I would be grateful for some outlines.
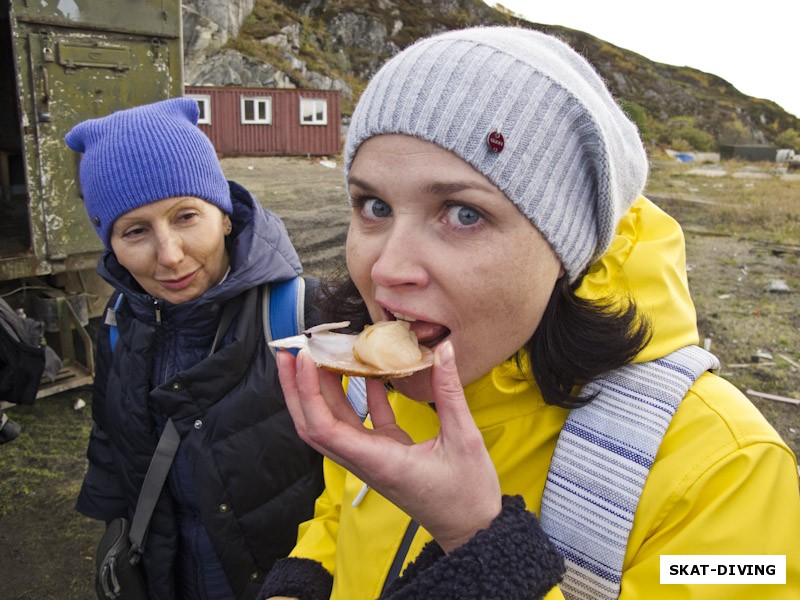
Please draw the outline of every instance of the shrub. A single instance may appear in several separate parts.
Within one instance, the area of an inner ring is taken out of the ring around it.
[[[715,140],[713,136],[691,125],[687,125],[677,129],[673,134],[679,139],[685,140],[694,150],[704,152],[711,151],[715,145]]]
[[[732,120],[725,123],[721,126],[719,136],[719,144],[738,144],[746,142],[750,140],[750,134],[746,126],[735,116]]]
[[[621,100],[619,103],[621,107],[630,120],[636,125],[642,138],[646,138],[649,136],[648,117],[645,109],[637,103],[631,101]]]
[[[800,131],[792,129],[782,131],[775,139],[775,144],[782,148],[792,148],[796,153],[800,153]]]

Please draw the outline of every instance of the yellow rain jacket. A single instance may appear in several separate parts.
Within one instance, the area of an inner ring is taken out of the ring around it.
[[[735,387],[712,373],[701,374],[680,405],[664,437],[642,493],[625,554],[620,598],[627,600],[690,599],[796,599],[800,597],[800,498],[795,456],[759,412]],[[610,292],[631,290],[639,308],[651,318],[654,331],[652,341],[636,360],[646,362],[698,341],[696,318],[685,275],[684,237],[677,223],[645,198],[640,198],[624,216],[609,252],[591,268],[579,291],[586,297],[606,297]],[[318,560],[334,577],[332,600],[372,600],[377,599],[411,518],[371,489],[356,508],[351,505],[363,484],[339,465],[325,460],[326,489],[317,501],[314,519],[300,526],[300,540],[290,556]],[[551,456],[568,411],[544,403],[537,388],[509,360],[465,389],[467,401],[497,470],[503,494],[523,496],[529,510],[538,514]],[[765,554],[786,555],[787,585],[660,585],[660,555]],[[436,437],[439,426],[434,410],[393,392],[390,399],[399,425],[417,442]],[[418,530],[404,562],[412,561],[431,537],[424,530]],[[545,596],[549,600],[564,597],[556,587]]]

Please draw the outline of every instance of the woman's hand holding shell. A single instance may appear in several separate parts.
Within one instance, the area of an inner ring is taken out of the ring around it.
[[[501,492],[496,472],[467,405],[459,379],[451,343],[444,342],[434,351],[434,365],[431,371],[432,385],[440,429],[437,437],[417,444],[397,425],[382,382],[367,379],[368,406],[373,429],[365,427],[348,403],[337,375],[318,368],[305,349],[296,358],[286,352],[278,352],[279,373],[286,401],[300,436],[313,447],[344,467],[419,522],[447,552],[465,543],[479,530],[488,526],[501,510]]]

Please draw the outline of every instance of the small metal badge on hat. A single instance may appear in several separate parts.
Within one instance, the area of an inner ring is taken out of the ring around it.
[[[495,153],[499,153],[503,151],[504,145],[504,138],[502,134],[498,131],[492,131],[487,137],[487,144],[490,150]]]

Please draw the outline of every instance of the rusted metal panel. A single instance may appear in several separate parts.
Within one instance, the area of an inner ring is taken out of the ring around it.
[[[0,117],[0,171],[3,175],[0,199],[6,221],[0,224],[0,281],[63,272],[95,262],[102,247],[85,214],[77,180],[79,157],[64,144],[64,136],[78,121],[106,115],[123,108],[181,95],[183,87],[181,36],[181,4],[176,0],[75,0],[57,3],[20,0],[0,0],[0,56],[10,68],[3,70],[0,87],[5,102]]]
[[[85,29],[95,31],[105,31],[124,32],[176,39],[180,37],[181,17],[180,4],[173,1],[155,0],[73,0],[61,2],[30,2],[26,0],[13,0],[15,14],[18,21],[36,25],[63,26],[72,29]]]
[[[185,87],[185,95],[198,98],[205,103],[208,123],[198,125],[208,135],[220,156],[263,156],[308,155],[320,156],[338,154],[341,149],[341,124],[340,97],[338,92],[327,90],[294,90],[263,88],[229,87],[193,87]],[[269,123],[242,123],[242,98],[269,102],[271,119]],[[305,124],[301,122],[301,104],[302,100],[316,100],[323,101],[327,110],[326,124]]]

